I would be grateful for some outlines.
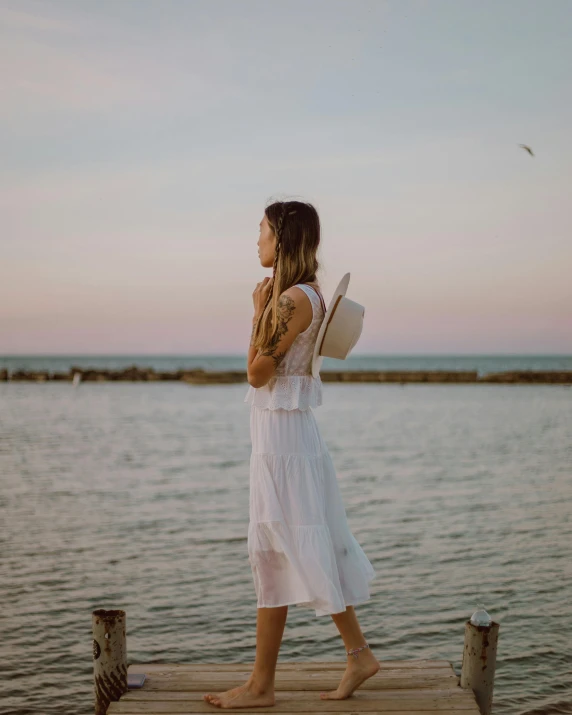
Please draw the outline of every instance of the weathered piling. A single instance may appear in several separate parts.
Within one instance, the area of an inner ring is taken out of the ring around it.
[[[475,625],[470,620],[465,623],[465,635],[460,684],[462,688],[471,689],[475,696],[481,715],[490,715],[492,707],[493,692],[499,624],[493,621],[488,625]]]
[[[122,694],[128,690],[127,677],[126,622],[125,610],[107,610],[99,609],[92,612],[95,707],[95,715],[106,715],[110,702],[119,700]]]

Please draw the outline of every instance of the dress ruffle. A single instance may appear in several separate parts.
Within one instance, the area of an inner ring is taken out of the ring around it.
[[[297,409],[304,410],[310,407],[314,408],[322,405],[322,382],[320,376],[314,377],[310,375],[281,375],[272,377],[267,384],[259,388],[250,387],[243,401],[260,408],[267,409],[283,409],[290,410]]]
[[[328,452],[313,455],[252,453],[251,458],[251,517],[248,530],[248,551],[259,607],[274,607],[292,604],[314,608],[316,616],[343,612],[347,605],[356,605],[370,599],[368,583],[376,576],[372,565],[348,527],[344,509],[340,499],[335,471]]]

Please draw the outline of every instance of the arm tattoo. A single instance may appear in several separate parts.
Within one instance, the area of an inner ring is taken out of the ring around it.
[[[253,323],[252,330],[250,338],[250,346],[254,348],[254,340],[257,327],[258,323],[258,321],[257,321]]]
[[[277,310],[278,323],[276,332],[272,339],[271,345],[261,354],[265,356],[271,356],[274,362],[276,368],[286,355],[286,351],[280,353],[276,353],[278,343],[283,336],[287,333],[288,328],[287,324],[292,318],[295,307],[294,301],[288,295],[282,295],[278,302],[278,312]]]

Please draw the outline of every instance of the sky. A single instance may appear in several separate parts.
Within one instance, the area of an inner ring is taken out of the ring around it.
[[[0,354],[242,354],[249,349],[254,287],[273,270],[261,267],[257,255],[259,223],[270,200],[309,200],[319,212],[322,229],[319,278],[327,303],[343,274],[351,272],[347,296],[365,306],[363,333],[352,354],[572,353],[572,42],[571,0],[343,0],[206,0],[0,1]],[[531,145],[534,156],[517,146]]]

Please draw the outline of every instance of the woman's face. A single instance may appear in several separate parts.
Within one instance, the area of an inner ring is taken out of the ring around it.
[[[263,267],[272,267],[274,262],[276,243],[276,237],[273,230],[268,221],[265,214],[260,224],[260,231],[259,238],[257,243],[260,262]]]

